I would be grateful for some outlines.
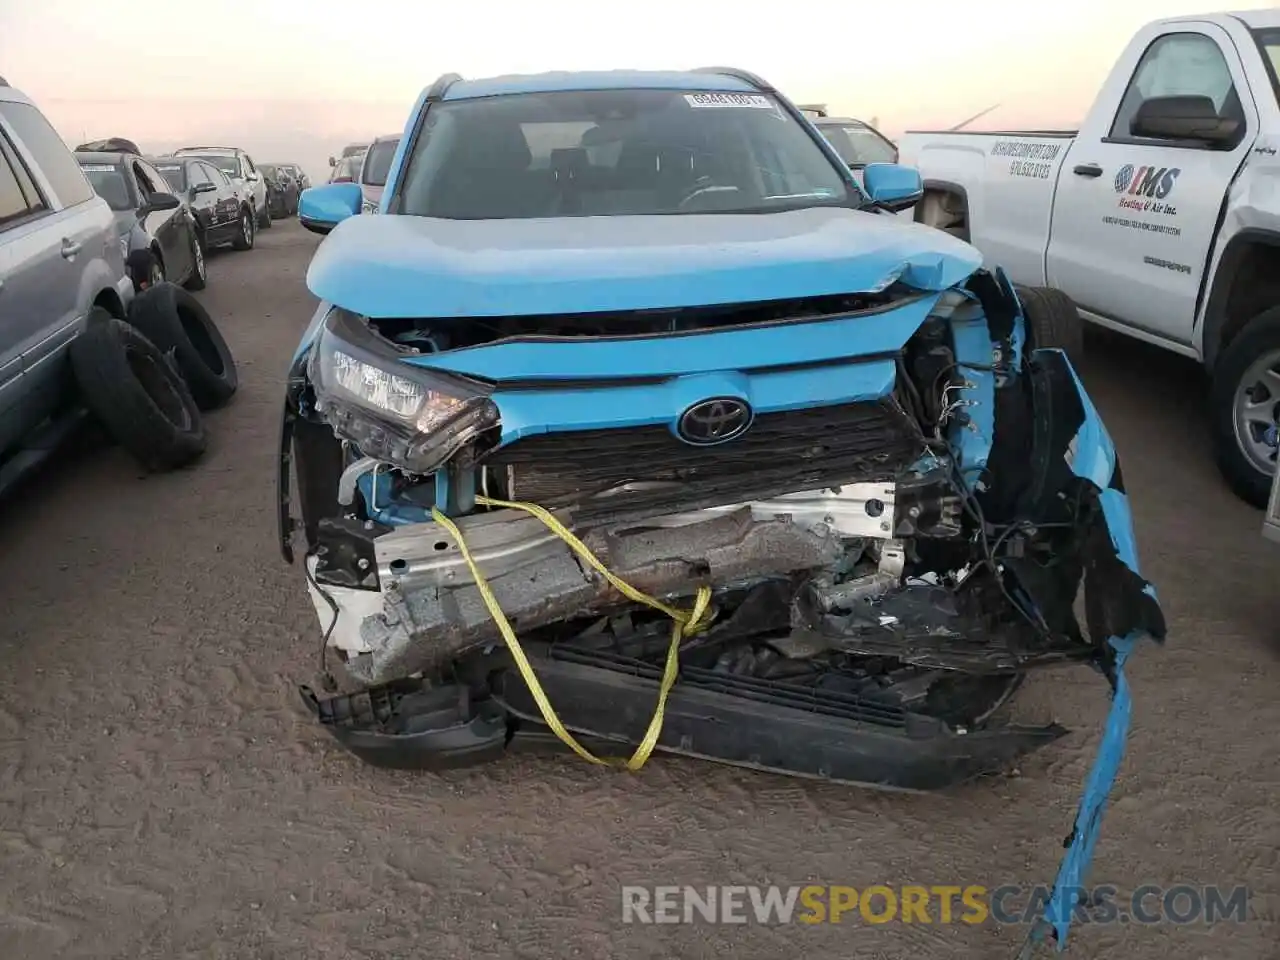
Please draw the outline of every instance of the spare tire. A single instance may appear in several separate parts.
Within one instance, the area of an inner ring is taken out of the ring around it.
[[[1054,348],[1063,350],[1074,364],[1080,361],[1084,354],[1083,333],[1083,323],[1075,303],[1062,291],[1049,287],[1019,287],[1015,288],[1026,319],[1026,332],[1029,349]]]
[[[96,307],[91,310],[85,330],[71,343],[70,360],[86,406],[106,427],[110,434],[148,470],[159,472],[178,468],[198,458],[206,448],[206,435],[198,407],[173,361],[133,326],[110,315],[106,310]]]
[[[134,298],[129,311],[129,321],[163,351],[174,353],[179,371],[185,378],[200,409],[208,410],[223,406],[236,391],[238,384],[236,365],[228,346],[206,309],[191,293],[170,281],[155,285]]]

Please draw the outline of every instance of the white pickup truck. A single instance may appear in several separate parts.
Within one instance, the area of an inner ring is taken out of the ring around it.
[[[1084,319],[1197,359],[1212,373],[1211,416],[1219,467],[1238,495],[1257,505],[1266,504],[1277,459],[1277,419],[1280,414],[1280,27],[1280,9],[1165,19],[1141,28],[1118,61],[1079,131],[909,132],[899,143],[902,163],[919,167],[926,188],[914,218],[964,237],[1019,285],[1056,287],[1074,301]]]

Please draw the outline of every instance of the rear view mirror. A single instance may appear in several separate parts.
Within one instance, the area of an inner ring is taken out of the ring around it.
[[[181,206],[181,200],[173,194],[165,192],[157,192],[151,194],[143,205],[142,210],[149,213],[176,209]]]
[[[1212,100],[1203,96],[1169,96],[1148,98],[1142,102],[1130,123],[1130,134],[1135,137],[1170,140],[1190,140],[1213,144],[1229,144],[1237,137],[1241,124],[1239,120],[1220,116]]]
[[[923,184],[919,171],[914,167],[888,163],[869,163],[863,169],[863,190],[874,205],[890,212],[898,212],[914,206],[923,195]]]
[[[361,212],[362,192],[359,185],[351,183],[334,183],[310,188],[302,192],[299,199],[298,214],[299,221],[303,227],[314,233],[327,234],[340,222]]]

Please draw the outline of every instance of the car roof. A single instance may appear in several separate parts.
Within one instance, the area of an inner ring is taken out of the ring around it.
[[[443,100],[450,101],[510,94],[625,89],[663,89],[696,91],[758,93],[763,91],[746,79],[726,73],[683,71],[654,71],[617,70],[572,72],[560,71],[521,75],[514,74],[474,80],[458,80],[449,85],[443,96]]]
[[[855,118],[839,117],[822,117],[812,119],[813,123],[818,126],[829,125],[842,125],[851,124],[866,127],[870,126],[867,122]]]
[[[235,155],[241,152],[240,148],[231,147],[206,146],[208,147],[185,147],[175,151],[175,155],[180,154],[197,154],[215,156],[228,156]]]
[[[370,145],[402,139],[403,133],[401,132],[397,132],[392,134],[381,135],[375,138]]]
[[[1280,27],[1280,10],[1274,9],[1255,9],[1244,11],[1232,12],[1226,15],[1232,16],[1242,21],[1251,29],[1263,29]],[[1177,18],[1180,19],[1193,20],[1201,18],[1195,17]]]
[[[137,157],[138,155],[119,152],[104,152],[76,151],[74,154],[77,160],[81,162],[118,166],[123,165],[127,158]]]

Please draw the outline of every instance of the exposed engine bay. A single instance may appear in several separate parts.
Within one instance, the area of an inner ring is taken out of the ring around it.
[[[404,738],[427,729],[470,730],[459,756],[509,744],[518,729],[540,729],[544,718],[506,659],[497,628],[454,536],[432,518],[433,506],[450,515],[569,728],[608,743],[635,742],[668,649],[670,621],[622,596],[535,516],[487,501],[529,503],[548,509],[615,575],[648,595],[688,608],[699,586],[712,588],[712,623],[680,646],[681,673],[659,748],[781,771],[924,790],[981,773],[1060,735],[1063,728],[1003,726],[992,721],[1029,668],[1062,661],[1089,661],[1111,676],[1115,637],[1165,633],[1159,606],[1129,557],[1131,533],[1114,449],[1064,354],[1026,342],[1018,301],[1003,275],[980,272],[936,301],[900,351],[857,359],[891,373],[887,390],[850,402],[757,413],[731,395],[691,404],[679,423],[504,435],[507,396],[535,394],[546,382],[472,384],[447,406],[430,444],[370,418],[341,385],[371,380],[369,357],[429,357],[532,336],[538,340],[674,334],[849,314],[873,317],[920,300],[922,293],[896,284],[879,294],[709,310],[647,311],[624,318],[519,318],[482,324],[338,318],[339,347],[320,341],[295,364],[282,448],[282,548],[292,556],[288,475],[295,472],[307,547],[307,585],[324,629],[323,646],[363,689],[313,704],[334,733],[374,762],[397,763],[368,731]],[[885,740],[875,751],[849,741],[851,731]],[[1087,631],[1078,624],[1073,607],[1084,584]],[[798,751],[777,744],[793,733],[811,745]],[[391,375],[383,393],[418,389]]]

